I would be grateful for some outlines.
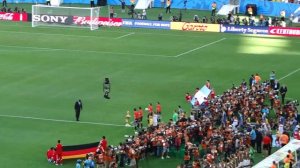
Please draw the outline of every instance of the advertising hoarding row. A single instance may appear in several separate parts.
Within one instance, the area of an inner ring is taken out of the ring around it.
[[[34,20],[39,22],[60,24],[71,25],[88,26],[92,23],[96,24],[100,26],[126,27],[135,28],[144,28],[174,30],[190,31],[209,32],[233,33],[236,34],[257,34],[270,35],[289,36],[293,36],[300,37],[300,28],[269,27],[251,26],[229,25],[210,24],[202,23],[178,22],[161,21],[143,20],[139,20],[116,18],[101,17],[97,18],[91,20],[89,16],[69,16],[47,15],[34,15],[30,18],[31,14],[23,13],[12,13],[0,12],[0,20],[11,21],[30,21]]]
[[[0,12],[0,20],[9,21],[28,21],[28,14],[26,13],[12,13]]]

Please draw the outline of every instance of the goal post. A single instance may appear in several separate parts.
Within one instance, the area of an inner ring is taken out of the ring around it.
[[[91,30],[95,30],[98,29],[99,25],[99,21],[100,7],[89,8],[73,7],[59,7],[43,5],[32,5],[32,27],[43,26],[69,27],[90,28]]]

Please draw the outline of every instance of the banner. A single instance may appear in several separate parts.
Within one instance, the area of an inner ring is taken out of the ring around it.
[[[137,20],[127,19],[123,19],[123,25],[121,25],[125,27],[136,28],[144,28],[161,29],[170,29],[170,22],[166,21],[160,21],[144,20]]]
[[[300,37],[300,28],[292,28],[276,27],[269,27],[269,34],[272,35],[288,36],[295,36]]]
[[[0,12],[0,20],[13,21],[28,21],[28,17],[27,13],[12,13]]]
[[[207,98],[211,92],[211,90],[204,85],[200,90],[196,93],[195,94],[191,101],[191,105],[194,105],[196,100],[196,97],[197,99],[200,104],[201,105],[205,100],[205,98]]]
[[[73,19],[73,24],[82,25],[90,25],[91,23],[96,24],[100,26],[109,26],[118,27],[122,26],[122,18],[115,18],[101,17],[97,18],[99,19],[95,18],[94,20],[91,20],[89,16],[88,17],[74,16]]]
[[[244,34],[268,34],[268,27],[251,26],[247,26],[231,25],[220,25],[220,32],[227,33]]]
[[[220,32],[220,25],[218,24],[214,24],[198,23],[181,22],[171,22],[171,29],[174,30],[192,31],[198,31],[205,32],[203,31],[210,32]]]

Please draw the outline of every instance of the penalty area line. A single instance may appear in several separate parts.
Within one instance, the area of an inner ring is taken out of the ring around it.
[[[193,49],[186,52],[184,52],[173,57],[175,57],[176,58],[187,54],[200,49],[203,48],[204,48],[211,45],[222,41],[226,39],[227,38],[222,38],[222,39],[209,43],[199,47]]]
[[[120,36],[114,39],[120,39],[131,35],[135,34],[133,31],[132,33],[126,34],[122,36]]]
[[[284,76],[277,80],[280,81],[292,75],[300,70],[300,68],[297,69]]]
[[[43,118],[33,117],[20,116],[10,115],[4,115],[0,114],[0,117],[12,118],[25,119],[37,120],[44,121],[60,122],[65,123],[71,123],[82,124],[99,125],[109,126],[118,127],[125,127],[125,125],[116,124],[106,123],[91,122],[79,121],[64,120],[54,119]]]

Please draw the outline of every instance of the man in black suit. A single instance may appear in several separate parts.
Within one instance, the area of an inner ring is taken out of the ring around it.
[[[284,86],[280,87],[280,91],[279,89],[282,99],[282,104],[284,104],[285,100],[285,96],[288,90],[286,86],[287,85],[282,85]]]
[[[76,121],[79,121],[80,113],[82,109],[82,101],[79,99],[80,100],[76,101],[74,107],[75,111]]]

